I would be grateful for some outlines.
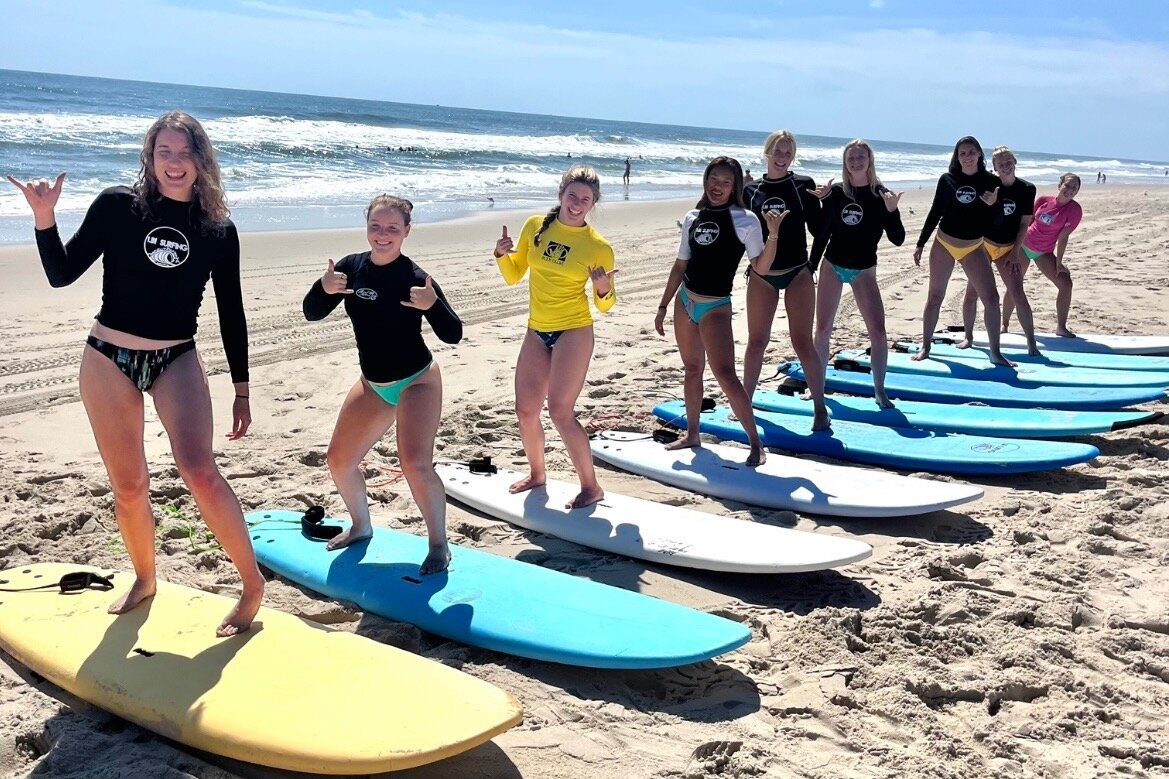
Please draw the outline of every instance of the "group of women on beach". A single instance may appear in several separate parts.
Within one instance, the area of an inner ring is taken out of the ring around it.
[[[68,285],[103,258],[102,305],[84,348],[79,379],[81,397],[112,486],[117,520],[135,571],[135,584],[108,608],[115,615],[132,609],[155,593],[154,523],[144,445],[144,393],[149,393],[170,440],[178,470],[206,521],[242,576],[242,596],[216,630],[222,637],[248,630],[260,606],[264,586],[238,499],[216,465],[212,450],[212,408],[206,372],[193,338],[206,283],[212,282],[234,393],[230,439],[245,436],[251,424],[247,328],[241,288],[239,237],[230,219],[215,150],[199,121],[177,110],[158,119],[145,135],[136,182],[102,191],[68,243],[58,233],[55,212],[65,178],[24,182],[8,176],[32,207],[41,262],[52,287]],[[793,348],[801,362],[815,409],[813,431],[830,427],[823,391],[833,324],[843,285],[850,284],[872,341],[876,403],[890,406],[882,384],[887,351],[884,314],[875,271],[880,236],[900,246],[905,236],[895,195],[876,176],[873,149],[861,139],[845,146],[841,183],[820,185],[790,170],[798,147],[790,132],[771,133],[764,146],[767,174],[747,187],[739,161],[717,156],[703,172],[703,196],[683,220],[679,247],[654,322],[660,335],[672,305],[674,334],[683,363],[687,431],[671,448],[696,446],[706,362],[751,440],[747,463],[758,466],[767,456],[754,424],[752,404],[781,291]],[[420,333],[423,317],[442,341],[457,344],[464,328],[438,283],[403,252],[414,206],[404,198],[378,195],[365,210],[368,250],[333,260],[303,298],[304,317],[321,320],[343,302],[355,333],[361,373],[342,403],[327,452],[328,467],[353,523],[327,543],[334,550],[369,539],[373,531],[360,461],[395,424],[401,468],[426,523],[430,545],[420,573],[443,572],[451,560],[445,532],[445,491],[431,464],[443,399],[441,373]],[[527,220],[514,240],[505,225],[492,253],[506,284],[529,278],[530,312],[515,371],[516,415],[530,473],[510,488],[516,493],[542,486],[546,479],[541,411],[545,406],[580,479],[580,491],[566,508],[582,508],[603,500],[585,431],[574,414],[595,346],[587,288],[601,313],[616,303],[614,252],[587,219],[601,196],[600,180],[590,166],[575,165],[562,176],[555,208]],[[1060,332],[1065,333],[1071,283],[1062,259],[1069,232],[1079,223],[1078,177],[1061,178],[1059,195],[1033,201],[1034,187],[1014,177],[1014,156],[1002,146],[994,152],[996,179],[985,170],[981,146],[970,137],[958,141],[913,256],[916,262],[936,226],[921,356],[925,357],[953,263],[961,262],[971,286],[968,331],[977,297],[985,305],[988,329],[997,336],[1001,318],[990,262],[998,263],[1009,295],[1034,350],[1032,317],[1022,286],[1022,253],[1059,286]],[[746,257],[748,338],[742,381],[736,373],[730,295],[744,253]],[[816,287],[814,272],[823,256],[828,261]],[[992,358],[1006,363],[994,342]]]

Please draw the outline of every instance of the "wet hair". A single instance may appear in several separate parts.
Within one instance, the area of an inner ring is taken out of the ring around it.
[[[963,144],[970,144],[976,147],[979,155],[978,160],[978,172],[986,173],[985,155],[982,147],[978,140],[972,136],[964,136],[956,142],[950,161],[948,170],[950,174],[955,175],[960,174],[962,170],[958,155],[959,149]]]
[[[1070,172],[1060,175],[1059,184],[1061,187],[1068,179],[1074,179],[1078,190],[1082,185],[1082,181],[1078,175]]]
[[[846,195],[851,199],[856,200],[853,184],[852,185],[847,164],[847,158],[849,150],[855,148],[864,148],[869,156],[868,166],[866,172],[869,183],[869,187],[873,194],[880,196],[887,190],[876,174],[875,167],[875,156],[872,148],[866,140],[856,138],[845,146],[842,153],[842,187]]]
[[[794,159],[797,148],[797,143],[795,137],[789,130],[782,129],[771,133],[764,142],[763,149],[765,155],[770,155],[774,150],[776,145],[781,142],[786,142],[791,144]]]
[[[706,184],[712,172],[719,168],[725,168],[731,171],[734,179],[734,191],[728,205],[736,205],[745,208],[743,199],[744,181],[744,175],[740,163],[734,158],[719,155],[710,161],[703,174],[703,193],[695,207],[701,209],[711,205],[706,194]]]
[[[567,170],[562,177],[558,191],[557,199],[562,198],[568,187],[576,183],[585,184],[591,188],[594,198],[594,204],[600,201],[601,197],[600,181],[598,175],[592,167],[587,165],[575,165]],[[559,215],[561,208],[559,201],[556,206],[551,209],[534,235],[533,242],[535,246],[539,246],[542,234]]]
[[[193,189],[192,217],[202,230],[222,228],[228,220],[230,212],[222,185],[220,169],[215,151],[205,130],[198,120],[182,111],[173,111],[158,118],[147,131],[140,155],[141,166],[132,189],[137,210],[147,218],[154,219],[156,207],[162,198],[154,165],[154,150],[158,136],[164,128],[183,132],[187,139],[197,173]]]
[[[371,213],[376,209],[382,207],[387,207],[397,211],[402,215],[405,225],[409,226],[411,222],[411,215],[413,206],[412,202],[406,199],[383,193],[374,197],[365,210],[365,218],[368,223]]]

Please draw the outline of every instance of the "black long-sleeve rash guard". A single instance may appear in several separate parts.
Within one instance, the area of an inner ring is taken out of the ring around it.
[[[353,294],[332,294],[325,292],[319,279],[304,297],[303,310],[306,319],[314,321],[324,318],[343,301],[354,330],[362,373],[367,380],[380,383],[391,382],[411,376],[426,367],[433,358],[421,335],[421,319],[425,317],[440,340],[453,344],[461,341],[463,326],[437,282],[431,282],[438,298],[432,307],[424,311],[402,304],[409,300],[411,287],[424,287],[428,275],[404,254],[385,265],[374,264],[369,251],[344,257],[334,268],[347,276],[347,288],[354,290]]]
[[[992,209],[981,198],[982,194],[993,191],[997,185],[997,178],[986,171],[980,171],[972,175],[944,173],[939,179],[934,198],[917,243],[917,247],[924,247],[935,228],[939,227],[947,235],[958,240],[971,240],[983,237]]]
[[[791,173],[780,179],[764,178],[745,187],[744,198],[747,206],[759,219],[765,240],[770,236],[764,214],[773,210],[793,212],[783,219],[778,229],[776,253],[770,271],[790,270],[807,263],[808,257],[807,234],[818,235],[822,227],[822,212],[820,200],[810,191],[816,188],[814,180],[807,176]]]
[[[240,247],[236,227],[229,221],[220,226],[202,227],[191,215],[195,204],[159,198],[154,219],[141,215],[129,187],[114,187],[103,191],[91,206],[75,235],[63,245],[56,225],[36,232],[36,241],[46,276],[53,287],[63,287],[79,279],[100,256],[103,260],[102,306],[96,318],[104,326],[140,337],[159,340],[191,339],[196,334],[198,313],[209,277],[213,284],[224,348],[233,382],[248,381],[248,338],[240,282]]]
[[[862,270],[877,265],[877,246],[883,233],[887,235],[890,242],[897,246],[903,245],[906,235],[899,210],[889,212],[881,196],[867,186],[854,188],[855,199],[845,194],[842,184],[836,183],[823,202],[824,227],[813,243],[811,254],[811,265],[816,268],[822,255],[838,267]]]
[[[1022,179],[1016,178],[1010,187],[999,182],[1000,191],[996,203],[992,208],[991,216],[988,222],[984,237],[997,244],[1004,245],[1013,244],[1018,237],[1022,216],[1032,216],[1036,197],[1036,186]]]

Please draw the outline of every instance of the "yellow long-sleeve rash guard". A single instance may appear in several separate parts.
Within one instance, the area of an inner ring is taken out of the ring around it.
[[[610,244],[590,225],[572,227],[554,219],[541,236],[540,245],[534,245],[534,236],[543,221],[544,216],[534,215],[525,222],[513,253],[497,258],[498,267],[507,285],[518,284],[529,271],[530,306],[528,328],[548,332],[573,329],[591,325],[593,321],[585,291],[590,266],[603,268],[607,273],[614,269],[614,255]],[[602,298],[593,290],[594,305],[602,313],[611,309],[616,301],[615,284],[608,295]]]

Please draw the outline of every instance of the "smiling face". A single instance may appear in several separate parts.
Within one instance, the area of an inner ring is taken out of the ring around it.
[[[717,166],[709,172],[704,183],[704,190],[708,204],[713,207],[722,207],[729,203],[735,190],[735,177],[734,172],[729,166]]]
[[[957,150],[957,157],[963,173],[969,175],[974,174],[978,169],[978,164],[981,153],[980,149],[975,145],[971,143],[961,143]]]
[[[995,155],[992,162],[995,173],[999,176],[1003,183],[1009,186],[1015,181],[1016,160],[1013,155],[1008,153]]]
[[[772,178],[782,178],[788,174],[790,166],[794,162],[795,150],[791,142],[784,140],[778,140],[772,146],[771,150],[765,154],[768,166],[768,176]]]
[[[867,146],[857,144],[848,146],[844,154],[844,166],[852,184],[858,186],[869,184],[869,173],[872,163],[872,157]]]
[[[379,205],[370,210],[367,220],[367,239],[371,248],[372,259],[376,261],[392,261],[400,255],[403,242],[410,232],[410,226],[401,210],[387,205]]]
[[[595,204],[596,198],[593,188],[589,184],[582,182],[573,182],[566,187],[560,197],[560,210],[558,218],[563,224],[574,227],[584,226],[587,216]]]
[[[152,162],[153,172],[161,194],[170,199],[187,202],[191,200],[198,173],[193,151],[188,135],[182,131],[167,127],[158,132],[152,152]]]
[[[1074,199],[1080,188],[1080,182],[1079,178],[1073,175],[1065,174],[1060,181],[1057,192],[1057,200],[1061,203],[1065,203]]]

